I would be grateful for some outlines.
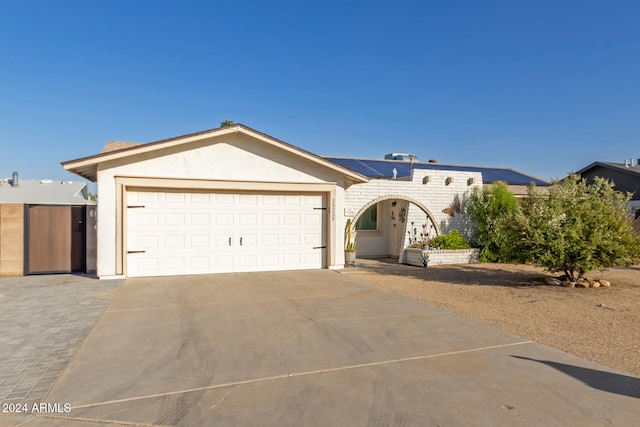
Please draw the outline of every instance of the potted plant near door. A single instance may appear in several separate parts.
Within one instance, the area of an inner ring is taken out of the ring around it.
[[[345,266],[354,266],[355,268],[356,251],[355,232],[353,232],[353,242],[352,239],[352,220],[348,218],[345,231],[345,247],[344,251],[345,257]]]

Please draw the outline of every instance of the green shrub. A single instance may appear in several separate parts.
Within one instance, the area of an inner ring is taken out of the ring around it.
[[[438,247],[442,249],[466,249],[470,248],[468,243],[458,230],[452,230],[451,232],[435,237],[432,241],[431,246]]]
[[[548,191],[548,195],[541,194],[535,187],[531,187],[527,198],[523,199],[521,208],[514,211],[510,220],[503,223],[499,231],[502,238],[502,252],[508,252],[512,260],[544,267],[551,272],[564,272],[570,280],[575,281],[589,271],[606,269],[611,267],[637,264],[640,260],[640,238],[634,234],[627,204],[632,194],[614,190],[614,183],[597,176],[591,184],[578,175],[571,175],[560,181],[554,182]]]
[[[518,207],[517,199],[504,182],[496,182],[490,188],[480,189],[476,186],[469,201],[465,206],[466,212],[474,222],[476,226],[476,234],[472,241],[473,246],[481,249],[479,258],[481,262],[507,261],[506,256],[501,251],[502,237],[499,230],[505,223],[509,221],[513,213]]]

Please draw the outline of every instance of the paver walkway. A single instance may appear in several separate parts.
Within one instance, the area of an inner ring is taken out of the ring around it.
[[[103,281],[76,275],[61,274],[57,275],[42,275],[0,279],[0,354],[0,403],[36,403],[41,402],[74,355],[123,281]]]

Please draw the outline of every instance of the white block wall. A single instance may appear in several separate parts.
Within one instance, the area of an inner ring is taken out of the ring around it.
[[[395,199],[401,200],[407,198],[418,201],[425,205],[435,219],[438,228],[443,234],[453,229],[458,229],[464,234],[465,225],[462,213],[455,213],[453,217],[442,211],[451,206],[456,199],[460,200],[461,204],[469,197],[475,187],[482,187],[482,175],[478,172],[433,170],[413,169],[410,179],[373,179],[367,183],[350,185],[345,192],[344,204],[345,210],[345,219],[354,218],[363,207],[373,200],[380,198]],[[409,245],[407,232],[411,227],[411,220],[418,231],[418,236],[422,230],[422,224],[427,223],[426,216],[419,207],[410,203],[405,224],[405,246]],[[359,243],[358,253],[364,255],[378,251],[382,254],[388,248],[365,248]],[[383,211],[382,215],[388,215],[388,211]],[[427,181],[423,180],[425,176],[429,177]],[[390,232],[384,228],[381,232]],[[379,218],[379,224],[383,224]]]
[[[426,251],[416,248],[409,248],[405,250],[406,254],[406,258],[405,263],[411,265],[423,267],[423,252],[425,252],[429,255],[428,262],[428,266],[439,265],[478,263],[479,249],[455,250],[432,250]]]

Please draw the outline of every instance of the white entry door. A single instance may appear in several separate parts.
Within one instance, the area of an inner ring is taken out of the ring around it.
[[[324,195],[318,194],[211,193],[202,192],[134,191],[128,193],[127,222],[127,273],[129,277],[237,272],[324,268],[326,250],[325,246],[326,208]]]

